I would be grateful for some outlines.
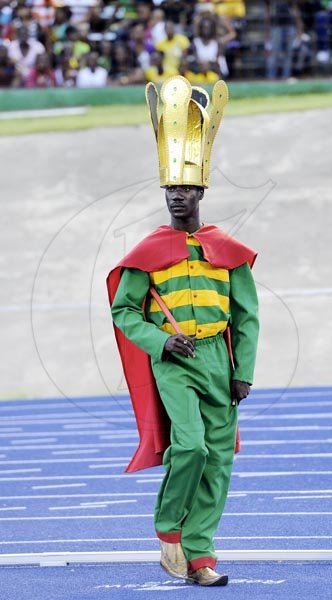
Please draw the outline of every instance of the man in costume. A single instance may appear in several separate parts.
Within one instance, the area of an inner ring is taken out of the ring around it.
[[[146,94],[158,148],[161,186],[165,188],[167,206],[171,217],[171,224],[160,227],[138,244],[111,272],[108,278],[108,287],[116,336],[140,435],[140,444],[126,471],[130,472],[164,463],[165,475],[159,491],[155,509],[155,528],[161,547],[161,564],[169,574],[206,586],[227,585],[228,576],[214,571],[217,560],[213,540],[225,505],[235,451],[239,445],[237,426],[237,405],[249,393],[253,378],[258,332],[258,309],[256,292],[251,269],[257,254],[216,227],[201,223],[199,207],[209,180],[211,149],[228,97],[226,84],[219,80],[213,89],[211,111],[207,112],[209,100],[208,94],[200,88],[193,88],[185,78],[177,76],[167,79],[161,88],[162,116],[158,117],[158,92],[152,83],[148,84]]]

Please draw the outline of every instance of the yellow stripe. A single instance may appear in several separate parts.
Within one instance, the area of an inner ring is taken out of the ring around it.
[[[182,306],[191,305],[199,307],[208,306],[220,306],[225,313],[229,312],[229,299],[227,296],[219,294],[214,290],[199,290],[183,289],[185,290],[171,292],[162,296],[161,297],[170,310]],[[157,312],[161,310],[156,301],[152,298],[150,309],[151,312]]]
[[[199,246],[201,245],[200,242],[193,237],[189,237],[187,234],[187,239],[186,241],[187,245],[195,246]]]
[[[224,332],[227,326],[227,321],[217,321],[219,322],[205,324],[197,325],[197,329],[196,334],[197,339],[200,339],[216,335],[220,333]]]
[[[189,321],[184,321],[178,322],[178,324],[182,331],[185,335],[195,335],[196,333],[196,321],[194,320],[187,320]],[[172,335],[176,335],[176,332],[170,323],[166,322],[168,323],[164,323],[161,327],[162,330]]]
[[[202,324],[201,325],[197,324],[195,320],[184,321],[178,322],[178,324],[184,334],[187,335],[194,336],[198,339],[202,339],[208,337],[214,336],[220,333],[224,332],[227,326],[227,321],[219,321],[214,323]],[[166,323],[162,325],[161,329],[167,333],[175,336],[176,332],[170,323]]]
[[[196,290],[192,292],[192,301],[193,305],[201,307],[206,306],[220,306],[225,313],[229,312],[229,297],[218,293],[214,290]]]
[[[216,268],[206,261],[192,260],[193,261],[184,260],[166,269],[150,273],[150,280],[152,284],[157,285],[175,277],[188,276],[192,277],[199,276],[207,277],[211,279],[227,282],[229,282],[229,271],[221,268]]]
[[[191,296],[191,290],[187,288],[183,290],[171,292],[167,294],[161,296],[167,307],[170,309],[177,307],[189,305],[192,303]],[[150,307],[150,312],[157,312],[161,310],[156,300],[152,299]]]
[[[150,275],[150,280],[152,284],[159,284],[173,278],[188,275],[188,262],[186,258],[184,260],[168,268],[159,271],[151,272]]]
[[[189,272],[190,276],[202,276],[226,282],[229,282],[229,271],[225,269],[220,268],[216,268],[208,262],[206,261],[193,260],[189,262]]]

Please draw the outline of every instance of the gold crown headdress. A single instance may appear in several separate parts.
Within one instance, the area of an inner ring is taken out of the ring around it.
[[[163,105],[161,115],[158,119],[158,103],[159,97],[155,85],[151,82],[146,85],[146,97],[152,125],[155,133],[159,158],[160,186],[177,185],[192,185],[208,187],[209,183],[211,151],[214,140],[220,124],[224,108],[228,100],[228,89],[226,83],[220,79],[214,86],[212,96],[212,105],[208,114],[207,109],[209,105],[209,95],[205,90],[199,87],[191,86],[188,80],[181,76],[175,76],[167,79],[162,86],[160,94]]]

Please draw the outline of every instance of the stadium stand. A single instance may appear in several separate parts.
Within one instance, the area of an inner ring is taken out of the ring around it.
[[[282,79],[292,81],[296,78],[330,76],[332,69],[332,2],[315,0],[282,2],[277,0],[213,0],[207,1],[169,0],[0,0],[0,87],[5,88],[34,87],[102,87],[113,85],[141,84],[149,80],[160,82],[171,74],[183,74],[193,83],[212,83],[220,77],[233,80]]]

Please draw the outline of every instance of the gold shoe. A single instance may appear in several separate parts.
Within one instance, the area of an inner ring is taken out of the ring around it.
[[[191,573],[187,579],[188,583],[196,583],[203,586],[226,586],[228,582],[228,575],[222,574],[222,576],[209,567],[202,567]]]
[[[187,561],[185,557],[180,543],[170,543],[159,540],[161,548],[161,558],[160,563],[162,567],[166,570],[166,572],[174,577],[185,578],[187,577]]]

